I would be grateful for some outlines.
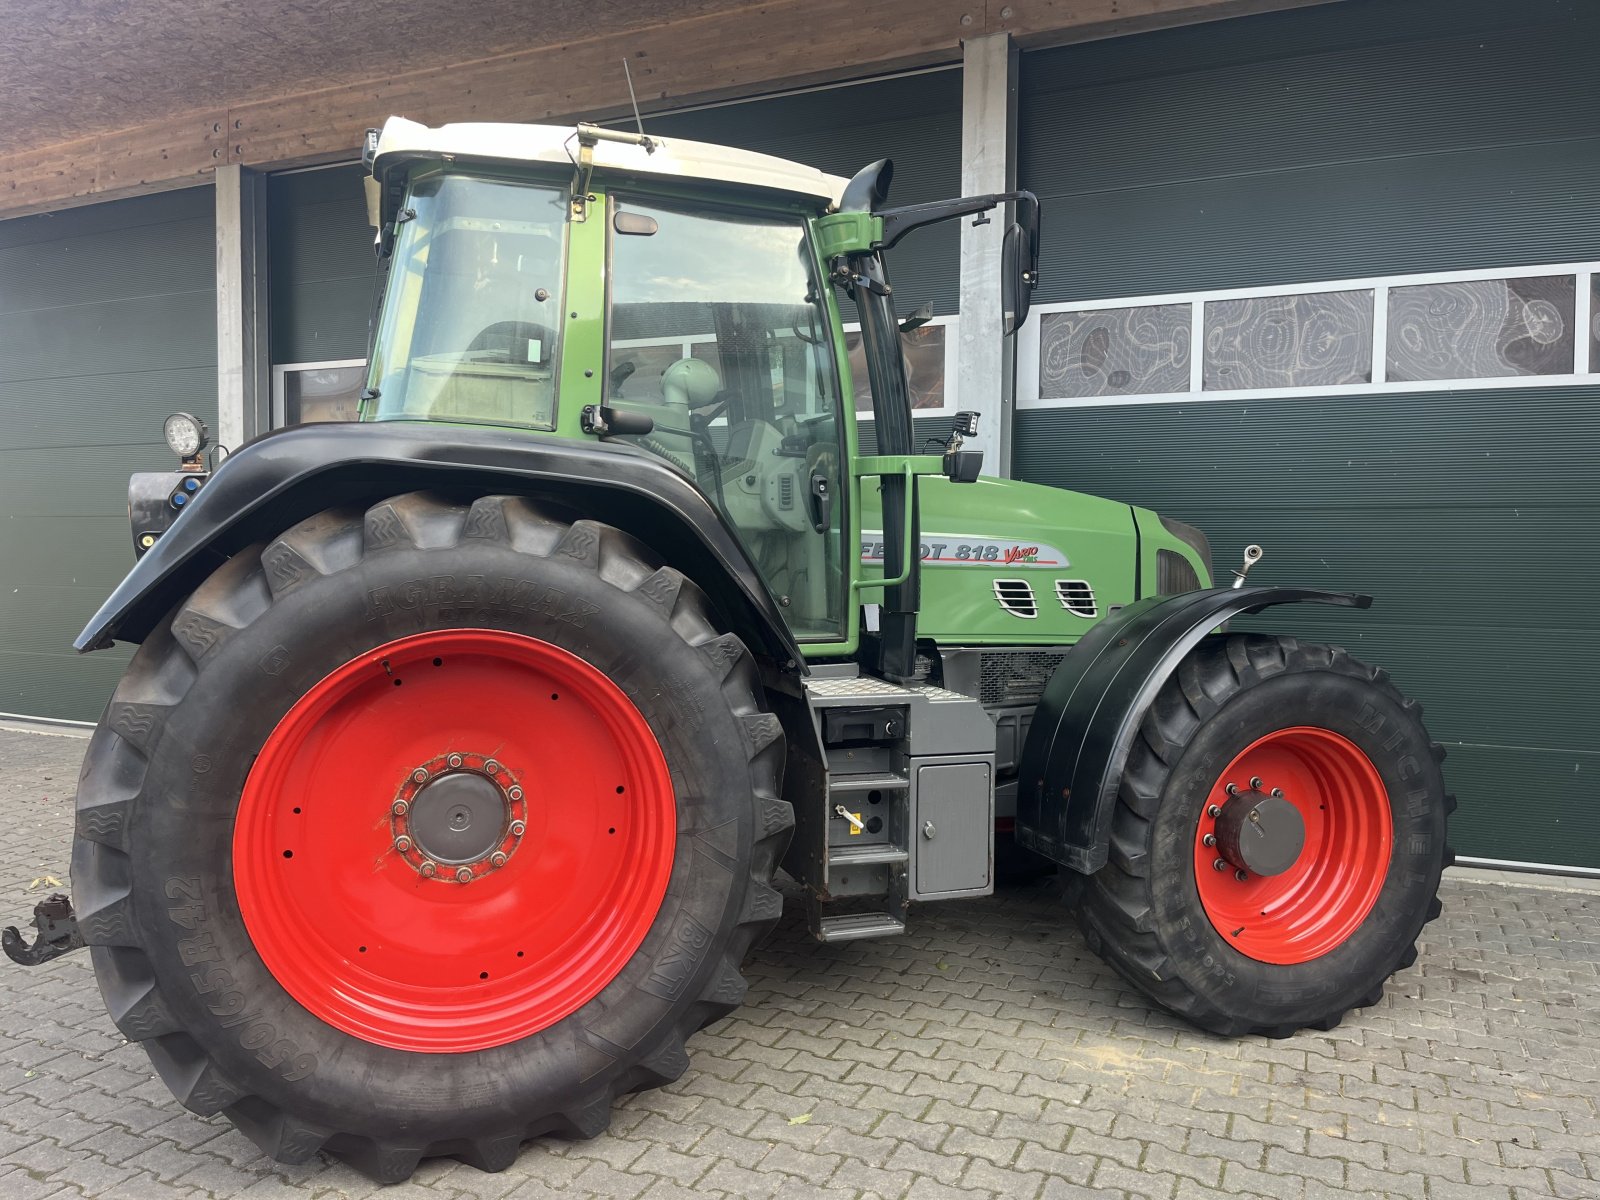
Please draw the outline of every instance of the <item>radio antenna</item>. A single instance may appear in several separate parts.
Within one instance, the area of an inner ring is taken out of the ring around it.
[[[628,59],[624,57],[622,61],[631,103],[639,134],[644,138],[644,132],[639,108],[631,75],[631,71]]]

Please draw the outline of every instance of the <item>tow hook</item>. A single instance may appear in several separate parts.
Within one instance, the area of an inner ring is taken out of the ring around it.
[[[30,947],[17,927],[6,927],[0,935],[0,947],[10,959],[23,966],[37,966],[85,946],[70,900],[65,893],[53,893],[35,906],[33,920],[39,938]]]

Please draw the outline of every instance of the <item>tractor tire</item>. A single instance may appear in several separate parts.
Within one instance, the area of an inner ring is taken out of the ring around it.
[[[1357,662],[1341,648],[1301,643],[1291,638],[1238,634],[1208,639],[1185,658],[1146,714],[1121,781],[1111,830],[1109,863],[1072,889],[1089,946],[1146,996],[1204,1029],[1226,1035],[1289,1036],[1301,1028],[1332,1029],[1350,1009],[1378,1003],[1386,979],[1415,961],[1418,933],[1441,909],[1437,894],[1442,869],[1454,859],[1446,844],[1447,814],[1455,808],[1439,769],[1445,753],[1422,726],[1420,705],[1400,695],[1382,670]]]
[[[520,497],[488,497],[462,504],[417,492],[362,510],[327,511],[227,561],[146,639],[120,683],[90,743],[80,786],[72,874],[83,929],[110,1014],[188,1109],[225,1115],[276,1160],[297,1164],[324,1150],[383,1183],[407,1179],[424,1157],[449,1155],[489,1172],[508,1168],[530,1136],[601,1134],[616,1095],[670,1083],[687,1068],[685,1039],[742,1002],[741,958],[781,912],[771,880],[793,826],[792,808],[778,797],[785,743],[745,644],[720,628],[702,591],[627,534]]]

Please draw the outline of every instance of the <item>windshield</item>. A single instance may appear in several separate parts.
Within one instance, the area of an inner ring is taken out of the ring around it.
[[[843,501],[840,404],[830,320],[816,276],[805,222],[797,215],[763,215],[688,209],[626,198],[613,210],[610,288],[611,341],[607,376],[608,403],[652,417],[653,431],[633,441],[692,477],[737,529],[798,638],[831,640],[843,636],[845,593],[841,528]]]
[[[368,386],[378,394],[369,408],[373,419],[428,419],[553,429],[563,286],[565,194],[560,188],[454,175],[437,175],[417,181],[408,198],[408,210],[416,215],[399,226]]]

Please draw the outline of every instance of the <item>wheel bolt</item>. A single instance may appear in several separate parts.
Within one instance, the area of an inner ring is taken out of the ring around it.
[[[1225,860],[1221,858],[1214,859],[1213,866],[1214,870],[1219,871],[1223,871],[1227,869],[1227,864]]]
[[[407,801],[401,799],[395,801],[391,810],[394,816],[399,816],[406,814],[409,809],[409,805]]]
[[[459,769],[463,763],[462,757],[458,754],[453,754],[448,757],[448,765],[453,769]]]
[[[1221,813],[1221,808],[1216,805],[1210,805],[1207,809],[1207,815],[1213,819],[1217,818]]]
[[[1252,777],[1250,780],[1250,788],[1259,790],[1262,785],[1262,781],[1260,777]]]
[[[1273,798],[1284,799],[1284,791],[1280,788],[1273,788],[1270,793]]]
[[[526,827],[524,822],[519,819],[510,823],[509,830],[510,834],[514,837],[520,837],[525,833]]]
[[[463,866],[457,869],[456,874],[457,881],[464,883],[470,881],[474,875],[470,867]]]
[[[1239,789],[1238,785],[1230,782],[1225,788],[1226,793],[1231,796],[1233,795],[1237,795],[1240,789]]]
[[[411,776],[412,780],[418,783],[422,783],[427,781],[429,777],[428,771],[424,768],[419,767],[413,771]]]
[[[426,861],[420,864],[419,870],[420,874],[425,877],[432,877],[436,875],[437,869],[435,864],[430,861]]]
[[[507,855],[503,852],[498,851],[491,855],[490,860],[491,865],[496,868],[503,867],[507,861]]]
[[[1249,879],[1246,871],[1242,869],[1235,870],[1235,879],[1239,882],[1245,882]]]
[[[517,786],[513,786],[508,793],[510,799],[515,802],[521,801],[524,795],[523,790]]]
[[[497,774],[500,768],[498,763],[494,760],[488,760],[485,764],[485,771],[490,774]]]
[[[1207,833],[1203,838],[1203,844],[1208,847],[1212,847],[1216,845],[1217,840],[1214,834]]]
[[[403,853],[410,849],[413,841],[406,835],[400,835],[394,839],[394,846],[396,850]]]

